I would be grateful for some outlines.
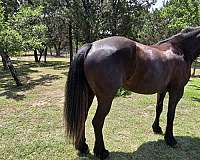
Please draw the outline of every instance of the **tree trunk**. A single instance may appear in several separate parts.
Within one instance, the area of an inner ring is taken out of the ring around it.
[[[34,54],[35,62],[39,63],[37,62],[39,62],[37,53],[37,49],[34,50]]]
[[[3,52],[0,53],[5,62],[7,67],[9,70],[13,78],[14,79],[17,86],[22,86],[22,84],[18,78],[17,75],[17,73],[13,65],[11,60],[10,59],[10,58],[7,53]]]
[[[6,64],[6,62],[2,55],[1,53],[1,56],[3,65],[3,69],[5,70],[9,69],[8,68]]]
[[[54,55],[52,53],[52,49],[53,48],[49,47],[49,51],[51,56]]]
[[[46,62],[47,58],[47,53],[48,47],[46,45],[44,52],[44,60],[45,64],[47,61]]]
[[[73,60],[73,43],[72,30],[72,25],[70,21],[69,24],[69,45],[70,49],[69,47],[70,53],[70,66]]]
[[[196,59],[194,62],[193,69],[192,76],[195,76],[196,69],[197,61]]]
[[[76,54],[78,52],[78,48],[79,46],[78,45],[79,41],[78,30],[75,35],[76,36],[75,40],[76,46]]]
[[[43,54],[44,50],[45,49],[40,49],[38,50],[40,54],[39,59],[39,63],[41,60],[41,58]]]
[[[90,20],[86,20],[86,35],[85,39],[86,43],[90,43],[91,41],[91,33],[90,29],[91,27],[88,21]]]
[[[112,18],[112,24],[111,28],[112,36],[115,36],[117,33],[117,3],[119,2],[115,1],[112,1],[112,11],[113,9]]]
[[[194,77],[196,72],[196,67],[194,66],[192,74],[192,77]]]
[[[56,56],[60,56],[61,46],[61,42],[58,42],[58,47],[55,43],[54,46],[54,47],[56,51]]]
[[[92,3],[88,0],[82,0],[84,11],[86,16],[85,19],[86,28],[85,29],[85,41],[86,43],[90,43],[92,38],[91,37],[91,28],[89,20],[90,14],[90,8],[91,4],[89,3]]]

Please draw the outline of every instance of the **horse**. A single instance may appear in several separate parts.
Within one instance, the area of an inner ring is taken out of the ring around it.
[[[75,147],[80,153],[85,154],[89,153],[88,145],[86,144],[85,131],[85,121],[86,121],[89,109],[93,101],[94,96],[96,96],[98,103],[97,109],[92,122],[94,129],[95,136],[94,155],[102,160],[106,159],[109,155],[109,151],[105,149],[102,130],[106,116],[107,116],[110,110],[112,102],[118,89],[122,87],[130,91],[141,94],[153,94],[157,93],[156,116],[152,126],[154,133],[162,133],[162,129],[159,125],[159,120],[163,107],[163,101],[167,92],[169,93],[169,97],[166,130],[164,137],[166,144],[173,147],[177,144],[173,134],[173,123],[175,116],[176,107],[184,92],[184,88],[191,76],[191,64],[200,55],[200,27],[188,27],[175,35],[154,45],[145,45],[121,36],[113,36],[83,45],[76,54],[69,69],[66,85],[64,108],[64,122],[67,136],[71,139]]]

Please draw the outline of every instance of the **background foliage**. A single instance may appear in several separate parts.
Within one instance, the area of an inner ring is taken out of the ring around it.
[[[35,48],[40,48],[45,45],[54,49],[57,55],[61,55],[61,51],[68,54],[71,46],[74,50],[84,43],[91,42],[104,37],[115,35],[119,35],[128,37],[132,39],[140,41],[147,44],[152,44],[173,34],[188,26],[198,26],[200,23],[200,0],[185,0],[181,1],[177,0],[171,0],[166,2],[162,8],[153,10],[152,7],[156,0],[151,0],[147,1],[143,0],[67,0],[46,0],[42,1],[36,0],[10,0],[12,1],[2,0],[1,2],[0,15],[1,22],[0,27],[0,34],[1,40],[0,49],[6,49],[11,55],[17,51],[32,50]],[[72,26],[72,32],[69,34],[69,26]],[[71,38],[73,44],[70,46]]]

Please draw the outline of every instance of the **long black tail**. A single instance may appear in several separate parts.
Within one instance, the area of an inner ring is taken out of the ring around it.
[[[88,85],[84,72],[84,60],[91,47],[92,44],[85,44],[79,51],[74,58],[74,59],[69,69],[68,75],[68,79],[66,85],[65,97],[64,110],[64,117],[66,133],[73,141],[74,144],[76,140],[79,144],[84,127],[86,118],[88,103],[88,92],[90,88]]]

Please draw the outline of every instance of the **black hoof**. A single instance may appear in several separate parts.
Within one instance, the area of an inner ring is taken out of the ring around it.
[[[104,160],[109,157],[109,151],[105,149],[103,151],[98,153],[94,153],[95,156],[101,160]]]
[[[154,133],[157,134],[163,134],[162,128],[159,126],[157,126],[157,127],[153,125],[152,128]]]
[[[89,148],[87,144],[85,143],[81,145],[78,149],[79,153],[77,154],[80,156],[85,155],[89,153]]]
[[[173,136],[166,136],[164,137],[165,139],[166,144],[170,146],[171,147],[175,147],[177,143],[177,142]]]

